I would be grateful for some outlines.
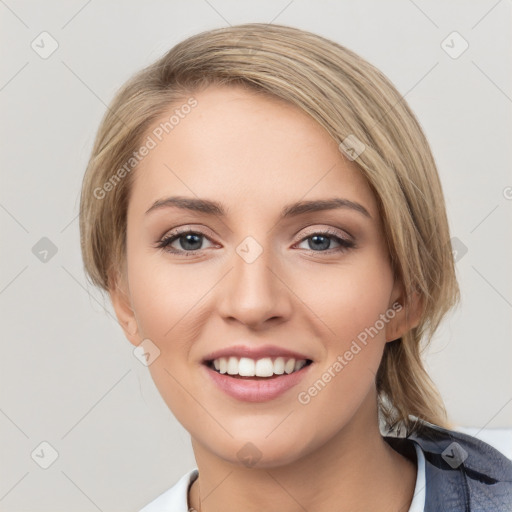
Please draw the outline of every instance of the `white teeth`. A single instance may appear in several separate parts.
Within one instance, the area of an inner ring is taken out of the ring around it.
[[[241,376],[254,376],[255,374],[255,364],[254,360],[247,358],[241,358],[238,365],[238,374]]]
[[[255,375],[259,377],[269,377],[273,375],[273,363],[270,357],[257,360],[255,367]]]
[[[235,357],[230,357],[228,360],[227,369],[227,373],[231,375],[234,375],[238,374],[238,359]]]
[[[290,359],[286,362],[285,367],[284,369],[287,374],[289,374],[293,372],[295,367],[295,359],[291,358],[293,359]]]
[[[239,358],[232,356],[228,358],[224,357],[213,360],[213,366],[220,374],[238,375],[246,377],[256,376],[259,377],[270,377],[274,375],[290,374],[301,369],[307,364],[307,360],[297,360],[294,358],[287,359],[283,357],[277,357],[274,361],[269,356],[261,359],[255,360],[245,357]]]
[[[285,361],[283,357],[278,357],[274,362],[274,373],[279,375],[283,375],[285,366]]]
[[[294,371],[297,371],[301,369],[306,363],[306,361],[302,360],[298,360],[295,362]]]

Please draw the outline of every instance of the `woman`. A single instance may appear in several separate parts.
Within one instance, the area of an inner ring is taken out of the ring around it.
[[[90,280],[109,294],[124,334],[145,359],[155,383],[167,405],[191,436],[197,467],[142,510],[217,511],[455,511],[512,510],[512,463],[497,451],[474,438],[449,430],[443,404],[423,365],[419,352],[459,297],[442,190],[432,154],[416,118],[398,92],[383,74],[348,49],[314,34],[286,26],[249,24],[203,32],[180,43],[156,62],[132,77],[116,96],[102,121],[83,183],[80,217],[83,257]]]

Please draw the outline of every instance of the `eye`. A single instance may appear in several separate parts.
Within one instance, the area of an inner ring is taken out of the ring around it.
[[[308,247],[305,249],[317,252],[343,252],[355,247],[355,243],[351,240],[340,237],[336,232],[326,230],[324,231],[316,232],[302,239],[301,243],[308,241]],[[332,247],[333,242],[339,246],[336,247]]]
[[[157,247],[171,253],[194,253],[203,249],[202,244],[204,240],[209,240],[206,235],[197,231],[185,230],[178,232],[172,232],[164,237],[157,243]]]
[[[211,241],[203,232],[184,229],[183,230],[170,232],[157,242],[156,247],[172,254],[188,256],[189,255],[194,255],[206,248],[203,245],[204,241],[208,241],[213,247],[215,245]],[[330,253],[335,252],[343,252],[355,247],[355,243],[351,240],[341,237],[337,232],[329,230],[325,230],[312,233],[302,239],[299,243],[299,248],[314,252]],[[308,242],[308,247],[300,247],[304,242]]]

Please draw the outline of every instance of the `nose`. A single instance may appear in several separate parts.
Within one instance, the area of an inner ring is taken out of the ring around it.
[[[232,268],[221,285],[219,291],[217,306],[219,313],[226,321],[241,323],[253,329],[262,329],[270,323],[274,325],[286,321],[292,314],[292,292],[281,275],[280,267],[268,247],[257,245],[252,241],[245,249],[250,248],[245,253],[242,243],[234,253],[229,263]]]

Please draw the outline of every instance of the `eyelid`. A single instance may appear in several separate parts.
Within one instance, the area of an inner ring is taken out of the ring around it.
[[[203,235],[208,238],[213,238],[215,236],[212,231],[205,226],[201,225],[188,224],[181,226],[165,231],[159,238],[160,240],[168,238],[185,233],[192,232]]]
[[[349,242],[355,242],[355,238],[348,232],[339,228],[334,228],[330,226],[319,227],[319,225],[315,225],[313,226],[309,226],[306,228],[303,228],[309,230],[305,233],[301,230],[301,236],[296,239],[296,243],[302,241],[309,236],[320,233],[326,235],[330,235],[341,238],[343,240]]]

